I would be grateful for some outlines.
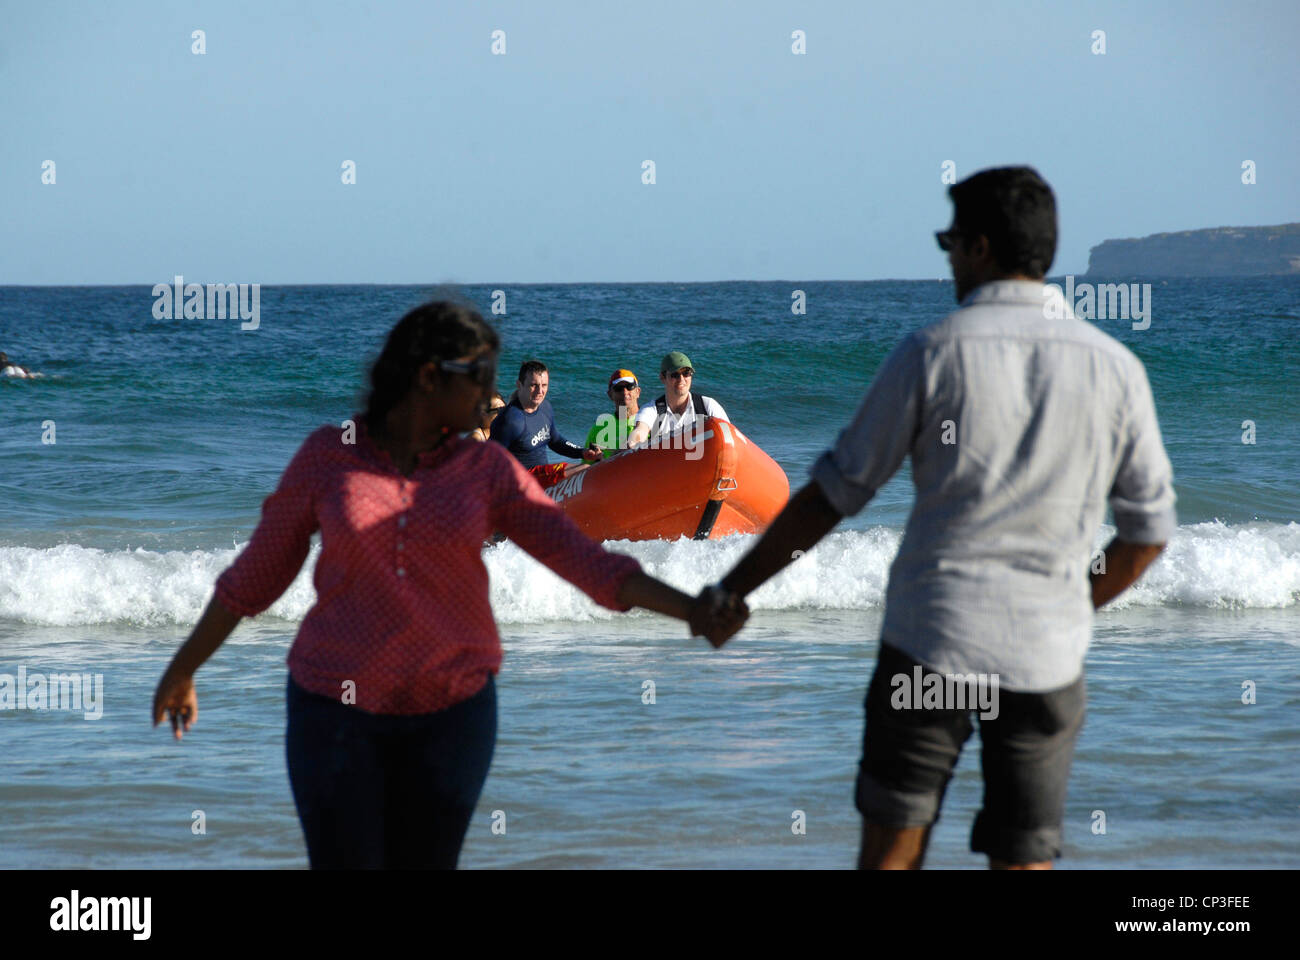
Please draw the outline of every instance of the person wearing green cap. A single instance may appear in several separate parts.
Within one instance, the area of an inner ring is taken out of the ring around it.
[[[665,387],[665,393],[639,411],[629,445],[641,444],[651,436],[671,436],[680,432],[688,425],[698,424],[705,416],[731,422],[726,412],[715,399],[693,392],[694,365],[682,351],[672,351],[665,355],[661,362],[659,378]]]

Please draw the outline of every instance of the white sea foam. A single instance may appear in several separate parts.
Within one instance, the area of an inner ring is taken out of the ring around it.
[[[119,623],[190,625],[197,621],[218,577],[243,547],[203,551],[105,550],[70,544],[50,548],[0,547],[0,619],[55,626]],[[1231,526],[1217,521],[1180,527],[1164,554],[1135,586],[1112,603],[1115,608],[1178,605],[1212,608],[1284,608],[1300,603],[1300,524],[1257,523]],[[901,539],[901,530],[880,527],[835,533],[750,598],[751,608],[772,610],[865,609],[881,606],[889,569]],[[500,624],[609,619],[617,615],[599,606],[509,542],[484,551],[491,581],[491,602]],[[719,541],[610,542],[609,549],[636,557],[650,573],[690,593],[721,577],[754,542],[752,537],[734,537]],[[310,576],[320,549],[316,546],[296,581],[263,617],[300,622],[315,600]],[[1096,545],[1101,548],[1115,532],[1110,528],[1101,530]]]

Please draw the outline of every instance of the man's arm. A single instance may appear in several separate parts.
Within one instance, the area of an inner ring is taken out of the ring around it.
[[[558,455],[574,459],[582,459],[587,451],[583,448],[560,436],[553,434],[547,446]]]
[[[1130,413],[1119,464],[1109,497],[1117,534],[1105,550],[1103,573],[1090,575],[1094,609],[1113,599],[1135,582],[1162,551],[1177,525],[1172,468],[1163,445],[1149,382],[1144,368],[1136,361],[1129,378],[1126,408]]]
[[[721,581],[723,588],[742,597],[752,592],[791,563],[797,552],[810,550],[838,524],[843,517],[828,501],[816,481],[811,481],[792,498],[758,542]]]
[[[549,449],[559,455],[573,459],[581,459],[591,461],[600,459],[601,455],[598,448],[591,446],[584,448],[569,441],[559,434],[552,415],[549,420],[550,428],[550,438],[548,442]]]
[[[600,460],[602,456],[600,448],[590,445],[584,448],[562,438],[554,438],[547,444],[551,450],[562,456],[592,462]]]
[[[1099,608],[1117,596],[1138,580],[1146,569],[1164,549],[1166,544],[1139,544],[1127,542],[1115,537],[1105,549],[1102,572],[1090,574],[1093,609]]]
[[[812,466],[812,480],[790,500],[758,543],[721,582],[724,589],[742,597],[765,582],[794,560],[796,552],[810,550],[847,515],[856,514],[871,500],[877,490],[894,475],[909,452],[918,430],[923,373],[922,358],[914,336],[909,336],[886,358],[850,424],[842,431],[835,445]]]
[[[629,448],[645,442],[649,437],[657,415],[657,411],[654,405],[648,405],[639,409],[636,419],[634,428],[628,439]]]

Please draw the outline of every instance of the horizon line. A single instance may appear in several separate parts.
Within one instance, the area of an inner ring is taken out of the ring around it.
[[[476,287],[584,286],[705,285],[759,283],[805,284],[814,283],[954,283],[953,277],[938,278],[902,278],[840,279],[808,278],[793,280],[783,278],[769,279],[598,281],[481,281],[401,282],[395,281],[289,282],[241,281],[250,285],[255,283],[260,287],[407,287],[439,288]],[[1300,273],[1217,274],[1093,273],[1086,271],[1050,273],[1041,278],[1044,282],[1064,277],[1137,278],[1191,280],[1204,279],[1249,279],[1297,277]],[[152,287],[160,285],[161,281],[149,282],[75,283],[0,283],[0,289],[45,288],[107,288]],[[240,285],[216,281],[190,281],[203,286],[220,282],[228,286]]]

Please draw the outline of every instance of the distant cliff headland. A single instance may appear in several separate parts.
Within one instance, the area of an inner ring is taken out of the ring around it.
[[[1109,240],[1091,248],[1087,274],[1091,276],[1165,276],[1208,277],[1300,274],[1300,222],[1273,226],[1247,227],[1222,227],[1151,235],[1145,238]]]

